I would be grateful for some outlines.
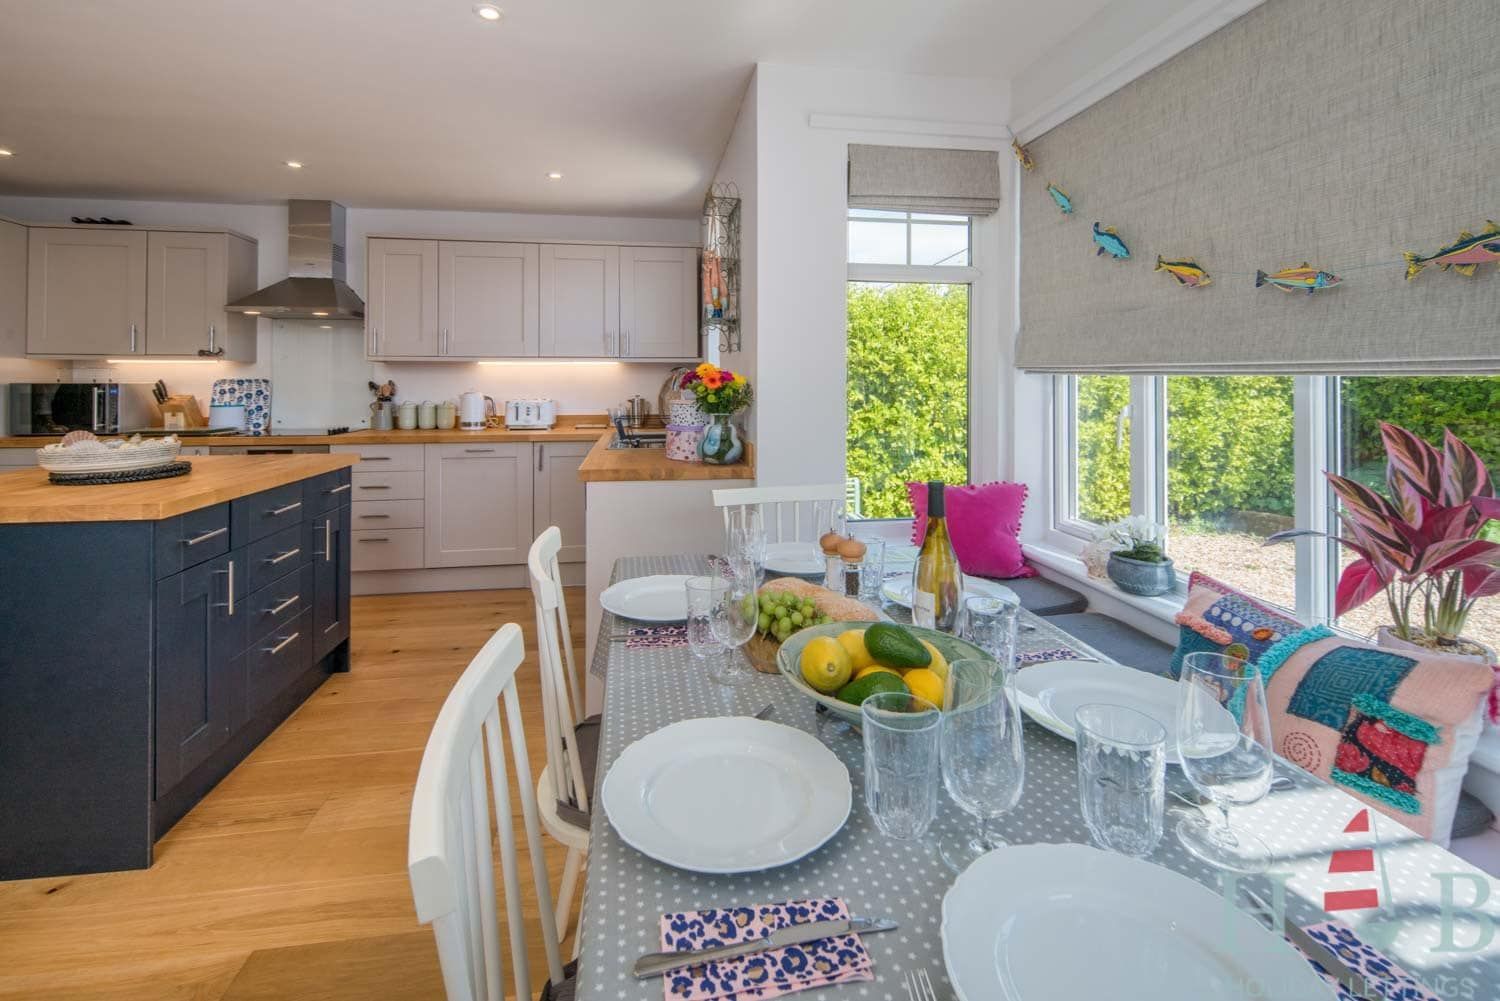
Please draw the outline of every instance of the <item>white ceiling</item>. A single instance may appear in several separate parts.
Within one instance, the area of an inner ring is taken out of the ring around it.
[[[467,0],[0,0],[0,145],[16,153],[0,160],[0,193],[254,202],[296,197],[333,197],[356,206],[509,210],[682,217],[694,215],[730,130],[755,61],[1008,79],[1035,54],[1060,41],[1108,0],[564,0],[499,0],[506,17],[496,25],[479,21]],[[300,172],[282,166],[290,158],[307,163]]]

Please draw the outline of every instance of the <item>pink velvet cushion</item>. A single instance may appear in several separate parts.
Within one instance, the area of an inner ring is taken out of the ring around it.
[[[1035,576],[1036,571],[1025,563],[1018,535],[1028,489],[1023,483],[993,482],[979,485],[949,486],[944,490],[946,515],[949,532],[961,569],[967,574],[996,578],[1018,578]],[[925,483],[908,482],[908,494],[914,510],[913,543],[919,545],[926,532],[927,487]]]
[[[1482,708],[1492,681],[1488,666],[1414,651],[1377,648],[1341,637],[1319,625],[1287,637],[1264,652],[1256,664],[1264,677],[1275,752],[1370,804],[1429,839],[1447,846],[1462,782],[1482,721]]]

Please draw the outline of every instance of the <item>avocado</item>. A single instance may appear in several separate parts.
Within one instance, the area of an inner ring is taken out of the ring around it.
[[[846,685],[838,691],[836,696],[839,700],[856,706],[872,695],[880,693],[909,693],[910,689],[899,676],[883,672],[875,672]]]
[[[903,670],[929,666],[932,660],[931,653],[908,631],[900,626],[889,623],[876,623],[866,628],[864,642],[867,650],[877,664]]]

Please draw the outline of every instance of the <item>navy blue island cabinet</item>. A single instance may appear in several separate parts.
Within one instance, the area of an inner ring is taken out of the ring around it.
[[[177,479],[103,486],[52,486],[40,469],[0,473],[0,880],[149,867],[154,843],[327,678],[350,665],[350,455],[302,455],[193,457],[193,472]]]

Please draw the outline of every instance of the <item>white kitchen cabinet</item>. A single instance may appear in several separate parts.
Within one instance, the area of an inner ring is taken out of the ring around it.
[[[536,244],[440,241],[438,295],[440,322],[439,353],[444,356],[482,358],[536,356],[538,352],[538,282],[539,248]]]
[[[16,357],[26,354],[28,236],[26,227],[0,219],[0,356]]]
[[[608,357],[618,354],[620,307],[620,248],[612,246],[542,245],[540,251],[540,354],[545,357]]]
[[[559,563],[576,563],[585,561],[586,498],[585,483],[578,478],[578,467],[594,445],[588,442],[534,443],[535,461],[533,496],[533,537],[551,526],[559,527],[563,545],[558,555]]]
[[[254,241],[230,233],[153,231],[148,233],[147,314],[144,354],[155,356],[213,357],[233,361],[254,361],[256,350],[256,317],[225,312],[224,305],[255,291],[257,280],[257,248]]]
[[[425,564],[427,568],[524,564],[533,537],[533,486],[532,447],[529,443],[507,444],[475,443],[425,446]]]
[[[699,306],[698,255],[694,249],[668,247],[620,247],[619,251],[620,341],[618,356],[631,358],[690,359],[699,356]]]
[[[128,357],[144,354],[147,304],[148,232],[123,227],[83,228],[31,228],[28,237],[27,354],[58,357]]]
[[[368,350],[371,357],[436,357],[440,355],[439,290],[439,242],[435,240],[415,240],[372,238],[367,243],[366,325]]]

